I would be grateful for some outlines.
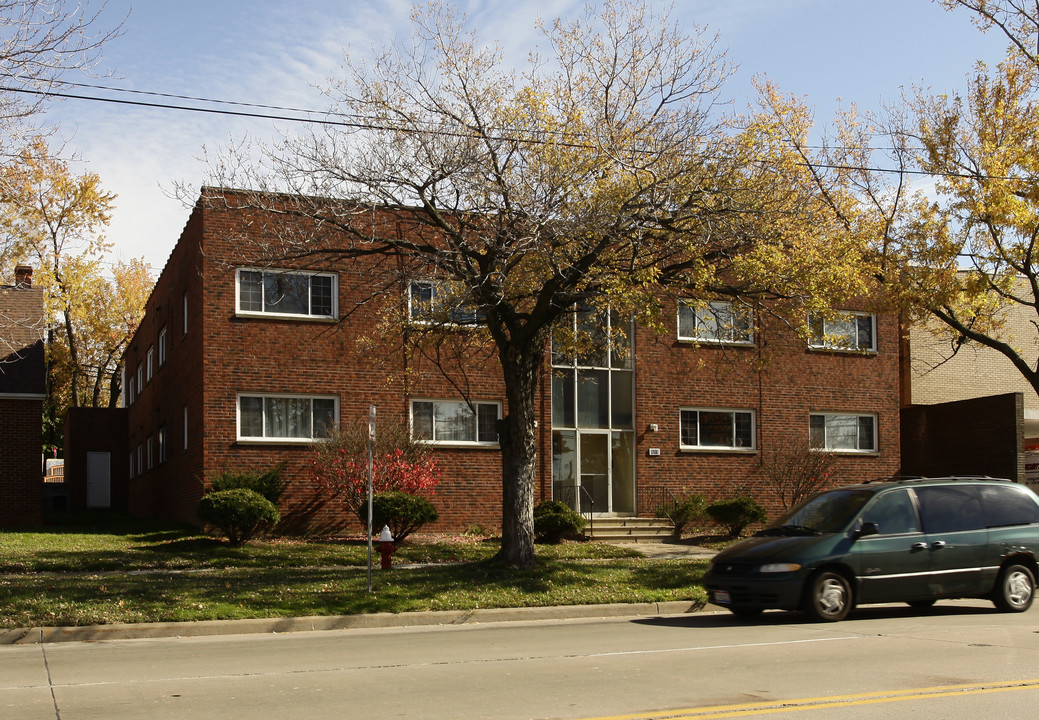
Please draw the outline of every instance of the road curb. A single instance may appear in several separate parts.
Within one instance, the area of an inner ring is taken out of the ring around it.
[[[17,645],[68,642],[99,642],[111,640],[193,637],[245,634],[273,634],[331,630],[407,627],[589,618],[638,617],[695,613],[704,608],[704,603],[691,601],[669,601],[671,602],[483,609],[400,613],[378,613],[354,615],[185,622],[108,624],[70,627],[35,627],[0,631],[0,645]]]

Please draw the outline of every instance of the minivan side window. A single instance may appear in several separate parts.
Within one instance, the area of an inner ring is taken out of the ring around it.
[[[976,487],[972,486],[935,486],[914,488],[919,500],[923,530],[928,533],[952,532],[983,529],[983,518]]]
[[[862,515],[862,521],[875,523],[880,535],[920,532],[920,526],[916,511],[911,498],[906,490],[901,489],[884,493],[877,497]]]
[[[1021,489],[1016,487],[1003,485],[979,486],[986,527],[1003,527],[1039,523],[1039,507],[1029,495]]]

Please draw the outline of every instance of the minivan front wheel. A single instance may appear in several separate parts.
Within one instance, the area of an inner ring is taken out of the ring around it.
[[[993,595],[993,601],[998,609],[1005,612],[1023,612],[1029,609],[1033,601],[1035,592],[1035,578],[1030,569],[1022,565],[1015,564],[1005,567],[1000,574]]]
[[[840,621],[847,617],[853,607],[851,586],[848,580],[839,573],[828,571],[823,571],[814,576],[809,580],[804,605],[804,611],[814,619],[822,621]]]

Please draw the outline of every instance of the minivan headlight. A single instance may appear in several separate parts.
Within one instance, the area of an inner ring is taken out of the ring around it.
[[[793,563],[771,563],[760,566],[758,570],[759,573],[781,573],[796,572],[802,568],[801,564]]]

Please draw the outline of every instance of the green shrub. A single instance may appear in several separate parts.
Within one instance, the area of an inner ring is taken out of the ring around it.
[[[764,522],[767,518],[767,513],[763,507],[750,497],[740,496],[733,499],[714,502],[706,508],[706,513],[712,520],[726,529],[731,537],[735,538],[740,536],[745,528],[750,524]]]
[[[210,492],[216,492],[243,488],[255,491],[276,506],[284,490],[285,485],[281,478],[283,465],[279,464],[263,472],[256,470],[242,470],[233,472],[225,468],[210,480]]]
[[[235,488],[208,493],[201,498],[198,506],[197,513],[200,519],[219,528],[231,545],[236,546],[251,539],[256,533],[279,522],[280,516],[276,506],[257,492],[247,488]]]
[[[534,510],[534,531],[536,538],[544,542],[555,544],[559,542],[564,538],[580,536],[586,525],[586,519],[572,508],[561,501],[549,500],[538,504]]]
[[[674,533],[676,537],[681,537],[683,533],[688,527],[700,524],[706,517],[706,500],[702,494],[694,493],[672,506],[665,506],[657,509],[655,517],[668,519],[674,524]]]
[[[403,542],[408,536],[426,524],[438,520],[438,514],[431,502],[425,497],[399,491],[389,491],[374,495],[372,503],[372,528],[374,533],[378,534],[383,526],[389,526],[395,542]]]

